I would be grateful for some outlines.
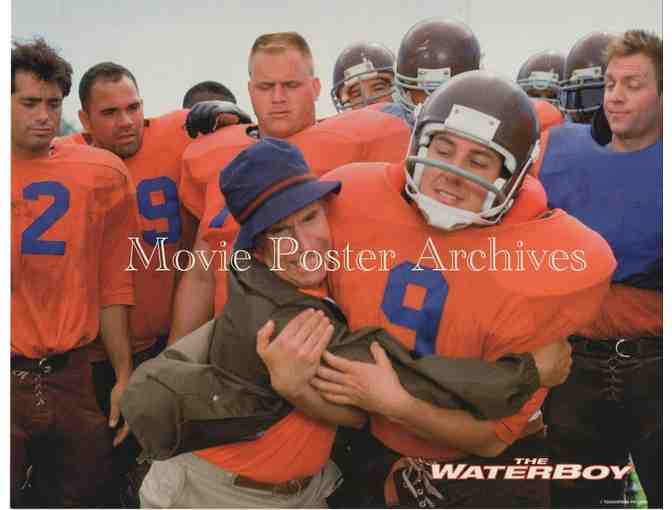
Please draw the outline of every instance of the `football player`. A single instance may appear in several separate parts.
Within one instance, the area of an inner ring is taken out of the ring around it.
[[[564,55],[557,52],[547,51],[542,51],[531,56],[523,65],[518,74],[517,82],[532,100],[540,122],[541,135],[540,133],[539,156],[529,170],[530,175],[537,177],[540,163],[542,159],[548,143],[548,129],[564,122],[563,114],[560,110],[559,92],[560,92],[559,79],[563,76],[565,59]]]
[[[191,140],[183,128],[188,111],[181,110],[156,118],[145,118],[142,100],[136,80],[131,71],[116,63],[104,62],[92,67],[84,73],[80,82],[79,91],[81,106],[79,117],[85,131],[70,136],[62,142],[84,144],[108,150],[123,159],[136,186],[137,192],[136,198],[141,227],[139,242],[144,252],[150,254],[158,242],[164,246],[167,259],[182,247],[188,247],[195,230],[195,221],[180,205],[177,189],[180,178],[180,156]],[[132,344],[135,364],[139,364],[161,348],[157,343],[159,337],[167,335],[169,330],[173,288],[176,275],[174,271],[159,271],[159,261],[155,259],[146,266],[128,239],[125,243],[128,252],[132,257],[130,265],[136,269],[133,273],[136,290],[136,304],[131,315]],[[109,364],[101,353],[94,354],[94,371],[100,381],[109,379]]]
[[[590,123],[594,114],[602,104],[604,92],[604,75],[606,64],[604,58],[604,52],[613,35],[605,32],[592,32],[577,41],[568,53],[565,63],[562,79],[560,83],[560,108],[562,112],[570,117],[573,122],[580,123]]]
[[[128,307],[134,303],[131,274],[124,270],[128,260],[127,236],[138,230],[133,207],[134,190],[121,160],[109,152],[78,145],[51,145],[61,121],[62,101],[70,92],[72,67],[41,39],[25,44],[15,43],[12,53],[11,114],[12,253],[11,268],[11,506],[50,507],[97,507],[111,480],[110,451],[129,433],[126,425],[117,429],[112,442],[109,429],[119,426],[119,400],[132,371],[128,329]],[[105,397],[110,409],[108,420],[96,405],[87,348],[99,333],[116,380]],[[30,464],[33,472],[30,482],[25,477]]]
[[[603,239],[564,212],[547,210],[544,192],[537,180],[526,178],[540,132],[533,105],[517,84],[483,71],[471,71],[447,81],[429,97],[420,109],[407,160],[398,164],[366,163],[347,165],[324,176],[342,181],[341,193],[328,204],[335,246],[340,249],[347,243],[353,250],[393,249],[397,255],[390,271],[338,271],[330,273],[331,296],[340,303],[351,327],[384,326],[418,356],[432,354],[493,360],[506,351],[526,350],[560,339],[591,321],[599,309],[615,265],[611,251]],[[365,365],[324,354],[328,367],[320,367],[315,386],[333,403],[355,405],[370,412],[372,433],[383,444],[377,457],[373,452],[352,479],[361,481],[350,490],[364,498],[363,506],[383,506],[383,479],[391,472],[386,491],[386,504],[406,506],[548,506],[548,482],[544,480],[433,480],[429,462],[501,465],[515,464],[514,457],[546,457],[540,408],[546,392],[539,390],[516,415],[498,421],[476,420],[466,412],[442,410],[413,398],[397,381],[384,354],[377,352],[378,365]],[[562,267],[547,263],[528,265],[521,253],[561,253]],[[376,207],[370,207],[370,197],[376,197]],[[479,260],[476,265],[466,265],[469,259]]]
[[[523,89],[529,97],[542,99],[549,102],[555,106],[559,106],[559,81],[564,69],[565,56],[558,52],[546,50],[541,52],[536,53],[527,59],[521,67],[518,73],[517,82]]]
[[[656,35],[638,30],[631,30],[611,41],[607,47],[605,66],[604,113],[608,131],[601,144],[594,136],[589,125],[567,124],[550,130],[548,147],[541,166],[540,178],[548,193],[550,206],[563,208],[604,237],[613,249],[618,263],[607,298],[600,312],[599,322],[580,331],[572,338],[574,364],[568,383],[550,394],[547,404],[550,443],[558,462],[625,465],[631,454],[651,508],[662,507],[662,386],[662,333],[663,173],[662,140],[663,108],[663,67],[662,40]],[[564,508],[601,506],[605,500],[623,500],[624,481],[607,479],[598,481],[576,480],[553,483],[553,505]]]
[[[393,90],[392,84],[394,75],[394,56],[390,50],[381,44],[373,42],[363,42],[351,45],[344,49],[337,58],[333,71],[331,97],[336,110],[340,112],[361,107],[380,102],[391,102]]]
[[[189,111],[180,110],[155,118],[145,118],[142,100],[135,77],[127,68],[113,62],[104,62],[93,66],[83,74],[79,87],[80,109],[79,117],[85,131],[67,137],[61,143],[77,143],[105,149],[123,159],[136,188],[136,200],[141,230],[133,243],[130,238],[134,235],[127,234],[123,242],[127,261],[134,283],[136,302],[130,313],[131,343],[134,367],[154,356],[163,349],[170,326],[174,286],[179,273],[170,265],[162,266],[158,256],[145,261],[141,252],[149,257],[157,245],[162,247],[168,261],[179,249],[191,246],[197,223],[180,204],[177,188],[180,180],[180,157],[191,140],[183,127]],[[109,412],[109,403],[106,396],[115,382],[115,374],[104,352],[96,342],[91,357],[98,402],[105,413]],[[115,452],[121,475],[137,465],[135,461],[141,450],[132,434],[122,449]]]

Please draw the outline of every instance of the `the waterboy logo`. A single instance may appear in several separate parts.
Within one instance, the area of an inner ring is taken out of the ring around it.
[[[456,464],[432,464],[432,479],[458,480],[475,479],[483,480],[492,479],[519,480],[531,479],[562,480],[572,480],[581,478],[589,480],[600,480],[608,478],[613,478],[621,481],[632,468],[631,465],[622,466],[612,465],[594,465],[584,466],[580,464],[550,464],[548,458],[514,458],[515,465],[478,465]]]

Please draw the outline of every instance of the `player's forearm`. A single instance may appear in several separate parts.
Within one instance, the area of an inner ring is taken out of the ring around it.
[[[366,413],[356,408],[349,406],[343,406],[330,403],[323,399],[317,391],[307,384],[300,392],[292,393],[274,387],[278,392],[298,409],[308,416],[316,420],[325,422],[332,425],[348,426],[354,428],[360,428],[366,423],[367,417]]]
[[[194,246],[198,230],[198,221],[186,208],[182,207],[180,209],[180,213],[182,220],[182,230],[180,242],[180,249],[185,249],[189,250],[196,247]],[[179,271],[175,271],[175,289],[177,289],[182,278],[185,272]]]
[[[110,362],[115,372],[117,380],[128,380],[132,371],[132,355],[128,323],[128,306],[124,305],[111,305],[101,309],[100,316],[100,334]]]
[[[205,323],[213,317],[215,284],[214,277],[210,274],[205,276],[196,274],[195,270],[185,272],[180,280],[175,294],[173,308],[173,315],[170,333],[167,343],[170,345],[180,338],[193,331]]]
[[[478,420],[465,411],[439,408],[407,394],[396,410],[385,416],[390,420],[399,424],[423,439],[483,457],[492,457],[498,455],[504,451],[508,445],[496,436],[493,421]]]

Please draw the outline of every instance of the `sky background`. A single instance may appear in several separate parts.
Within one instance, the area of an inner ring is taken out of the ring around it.
[[[194,0],[190,2],[170,0],[85,0],[19,0],[11,4],[12,37],[24,39],[39,35],[58,48],[74,68],[74,90],[64,103],[64,117],[79,126],[77,88],[81,75],[91,66],[102,61],[115,61],[129,68],[136,76],[145,105],[145,116],[156,116],[178,108],[187,89],[201,80],[221,81],[233,91],[242,107],[253,114],[247,92],[247,56],[254,39],[262,33],[295,30],[304,36],[312,48],[316,65],[316,73],[322,80],[322,93],[318,103],[318,117],[335,113],[329,94],[333,64],[339,52],[351,43],[363,40],[379,41],[396,53],[401,38],[414,23],[429,17],[448,17],[467,23],[479,39],[484,56],[482,66],[515,79],[520,66],[529,55],[544,49],[554,49],[566,53],[579,38],[594,30],[621,32],[629,28],[644,28],[663,34],[662,0],[562,0],[546,1],[516,0],[501,2],[490,0],[365,0],[313,0],[236,2],[232,1]]]

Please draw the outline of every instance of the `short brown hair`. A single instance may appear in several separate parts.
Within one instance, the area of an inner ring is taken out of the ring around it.
[[[72,83],[72,74],[73,70],[70,64],[60,56],[56,50],[48,45],[44,39],[36,38],[31,42],[24,44],[14,41],[11,53],[11,93],[14,94],[16,90],[16,71],[23,71],[32,73],[43,81],[57,84],[65,98],[69,95]]]
[[[605,59],[607,63],[613,58],[626,57],[642,53],[652,61],[654,68],[658,95],[661,95],[663,90],[663,46],[662,39],[654,33],[643,30],[628,30],[622,35],[614,38],[609,44],[605,50]]]
[[[248,63],[248,71],[251,77],[251,64],[252,58],[257,52],[280,53],[289,49],[295,49],[308,60],[310,76],[314,75],[313,57],[309,46],[305,38],[296,32],[277,32],[260,35],[254,42],[250,52]]]
[[[119,82],[124,77],[129,78],[133,83],[137,91],[139,91],[136,79],[130,70],[118,64],[111,62],[102,62],[88,69],[83,75],[79,85],[79,96],[81,105],[83,110],[88,111],[88,104],[90,99],[91,91],[97,81]]]

